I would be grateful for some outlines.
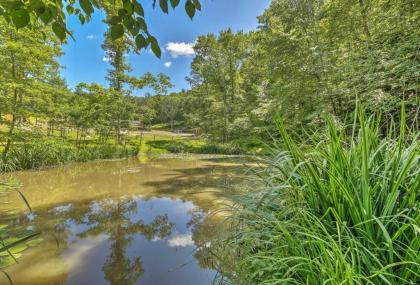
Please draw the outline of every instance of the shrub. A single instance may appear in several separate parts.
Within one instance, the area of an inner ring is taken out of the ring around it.
[[[227,144],[229,143],[221,144],[214,144],[210,143],[202,146],[200,146],[193,150],[194,153],[211,154],[219,154],[234,155],[238,155],[246,153],[246,151],[242,148],[241,147],[234,144]]]

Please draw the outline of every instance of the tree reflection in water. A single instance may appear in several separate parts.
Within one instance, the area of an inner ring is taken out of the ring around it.
[[[15,216],[6,223],[24,228],[29,226],[43,233],[45,240],[55,239],[60,252],[66,249],[75,237],[82,239],[104,235],[110,244],[109,252],[102,266],[105,278],[111,285],[131,285],[136,283],[144,273],[141,256],[130,257],[127,249],[132,243],[136,234],[143,236],[146,240],[163,239],[171,235],[174,225],[170,222],[167,214],[157,215],[150,223],[146,223],[141,219],[135,219],[138,208],[138,200],[125,197],[118,200],[106,199],[99,201],[80,203],[71,203],[64,205],[59,205],[52,208],[38,209],[33,217],[26,215]],[[72,226],[80,226],[87,229],[80,232],[72,232]]]
[[[107,255],[106,260],[102,268],[106,279],[113,285],[125,284],[128,285],[134,284],[144,273],[141,257],[137,256],[133,258],[127,257],[127,248],[132,242],[134,234],[140,234],[149,240],[156,238],[162,239],[170,235],[174,224],[169,222],[168,215],[166,214],[158,216],[148,225],[142,220],[133,221],[131,217],[137,212],[138,205],[134,199],[127,199],[116,202],[112,200],[107,200],[95,205],[94,210],[85,216],[85,223],[90,226],[89,229],[77,235],[82,238],[93,235],[106,234],[111,242],[110,253]]]

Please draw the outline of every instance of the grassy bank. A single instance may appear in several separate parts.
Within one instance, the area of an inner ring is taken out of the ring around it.
[[[320,135],[315,145],[302,147],[299,143],[291,139],[282,124],[278,124],[283,141],[274,149],[270,168],[260,175],[265,186],[260,192],[250,191],[243,196],[236,206],[233,217],[234,229],[227,241],[229,252],[235,261],[223,262],[224,274],[235,284],[418,284],[420,277],[420,224],[420,193],[419,142],[418,134],[408,134],[404,123],[392,133],[399,133],[398,139],[391,136],[383,137],[379,129],[379,121],[372,119],[367,120],[361,111],[352,133],[337,127],[329,120],[327,133]]]
[[[3,126],[0,130],[0,140],[4,142],[0,149],[0,172],[40,168],[57,165],[61,165],[73,162],[83,162],[98,159],[105,159],[120,158],[139,155],[174,153],[215,154],[226,154],[231,155],[263,153],[260,142],[245,143],[238,141],[226,143],[218,143],[188,134],[180,134],[162,130],[153,130],[149,132],[132,132],[125,135],[121,145],[117,145],[114,138],[110,138],[106,141],[101,141],[96,134],[88,135],[81,140],[75,132],[67,132],[65,138],[58,132],[47,134],[46,130],[39,128],[22,128],[17,131],[12,145],[6,156],[3,152],[8,130]]]
[[[159,154],[164,153],[184,153],[207,154],[225,154],[229,155],[248,154],[262,154],[267,153],[267,148],[262,142],[256,139],[254,140],[240,140],[224,143],[211,141],[202,137],[197,137],[186,134],[185,135],[173,133],[166,131],[160,126],[160,131],[145,132],[140,136],[136,136],[135,139],[140,146],[140,153],[146,154],[151,153]],[[132,141],[135,138],[131,138]]]
[[[0,172],[41,168],[46,167],[67,164],[73,162],[84,162],[99,159],[108,159],[128,157],[137,155],[138,151],[137,147],[133,146],[103,145],[89,145],[78,148],[65,143],[57,143],[46,140],[21,144],[11,149],[7,156],[0,160]]]
[[[118,146],[111,138],[106,142],[100,142],[96,136],[91,136],[86,138],[81,142],[76,140],[76,134],[71,132],[64,137],[59,136],[59,134],[48,136],[39,130],[19,130],[8,152],[4,155],[4,146],[0,150],[0,173],[5,172],[19,170],[33,169],[66,164],[74,162],[84,162],[99,159],[108,159],[128,157],[137,155],[139,150],[138,145],[130,141]]]

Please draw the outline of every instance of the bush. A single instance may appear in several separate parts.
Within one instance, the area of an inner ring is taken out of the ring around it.
[[[359,127],[354,126],[353,134],[348,136],[343,129],[338,129],[329,119],[328,130],[316,146],[300,146],[290,138],[283,125],[279,124],[283,144],[273,150],[272,166],[261,175],[266,186],[261,192],[248,192],[238,203],[232,218],[237,223],[228,247],[233,249],[239,260],[230,277],[235,284],[419,284],[420,253],[419,200],[420,178],[418,133],[411,137],[406,134],[404,122],[400,126],[398,139],[394,139],[390,136],[382,138],[378,129],[379,121],[372,118],[366,120],[361,110],[358,115]]]

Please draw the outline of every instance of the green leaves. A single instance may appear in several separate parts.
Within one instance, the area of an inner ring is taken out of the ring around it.
[[[135,41],[136,45],[139,50],[147,47],[148,45],[148,41],[141,35],[137,35],[137,38],[136,36]]]
[[[195,5],[191,2],[193,1],[187,1],[185,5],[185,10],[188,16],[192,19],[194,17],[196,9]]]
[[[168,12],[168,0],[160,0],[159,2],[161,10],[165,13],[167,14]]]
[[[74,13],[74,7],[70,5],[67,5],[66,9],[68,14],[71,15]]]
[[[20,8],[22,9],[14,10],[11,14],[11,16],[13,23],[14,24],[16,28],[22,28],[28,25],[30,20],[30,17],[28,12],[26,9]]]
[[[144,15],[144,11],[142,5],[140,4],[136,1],[133,4],[134,8],[134,12],[138,14],[143,17]]]
[[[170,0],[171,5],[174,10],[179,4],[180,0]]]
[[[123,6],[124,8],[127,12],[127,14],[132,14],[134,9],[132,8],[134,8],[132,2],[131,4],[130,0],[124,0],[123,2]]]
[[[196,9],[196,10],[201,11],[201,4],[199,0],[193,0],[194,5]]]
[[[67,35],[70,35],[66,28],[66,14],[77,17],[80,23],[84,24],[89,21],[96,8],[106,10],[104,5],[100,5],[98,0],[0,0],[0,15],[10,22],[17,28],[23,28],[29,26],[36,28],[33,24],[40,20],[46,25],[50,25],[54,33],[61,41],[65,40]],[[144,17],[145,16],[143,7],[139,0],[119,0],[120,5],[117,5],[117,13],[115,13],[115,5],[113,10],[107,11],[107,22],[109,26],[109,33],[112,40],[116,40],[126,35],[133,38],[138,48],[151,44],[154,52],[158,57],[162,54],[156,39],[149,36],[147,24]],[[185,11],[192,20],[197,10],[201,10],[201,5],[199,0],[185,0]],[[169,5],[174,9],[180,4],[181,0],[159,0],[159,7],[165,14],[169,13]],[[104,0],[104,3],[114,3],[113,0]],[[143,40],[137,38],[141,33]]]
[[[44,9],[43,13],[40,13],[39,16],[42,21],[44,24],[48,24],[52,21],[53,17],[53,15],[50,9],[49,8],[45,8],[47,9]]]
[[[108,23],[112,24],[110,25],[115,25],[121,22],[121,17],[117,16],[113,16],[109,21],[108,19]]]
[[[93,13],[94,11],[94,9],[92,3],[91,4],[90,0],[79,0],[80,5],[84,12],[89,15]]]
[[[116,40],[120,38],[124,35],[124,29],[123,25],[119,24],[118,24],[110,27],[110,32],[111,38],[112,40]]]
[[[60,40],[60,41],[64,41],[66,38],[66,30],[62,23],[60,24],[56,22],[55,21],[52,25],[52,29],[54,33]]]
[[[157,41],[155,37],[151,36],[149,36],[149,40],[151,45],[151,48],[154,54],[159,58],[161,58],[161,50]]]
[[[129,30],[132,36],[135,36],[139,34],[140,28],[138,23],[136,22],[134,22],[132,27],[129,28]]]

